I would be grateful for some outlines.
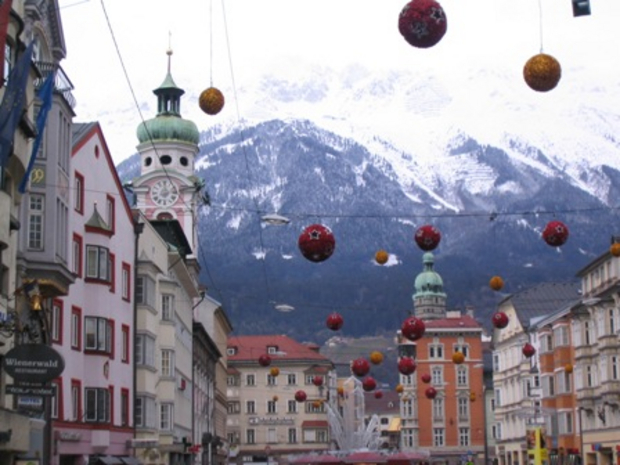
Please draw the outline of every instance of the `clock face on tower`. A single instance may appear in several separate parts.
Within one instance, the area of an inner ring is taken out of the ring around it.
[[[173,204],[177,200],[179,196],[177,187],[168,179],[164,179],[155,183],[151,188],[151,198],[153,202],[160,206],[169,206]]]

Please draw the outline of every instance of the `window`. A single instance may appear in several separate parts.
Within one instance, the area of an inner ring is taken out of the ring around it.
[[[52,305],[51,324],[51,338],[52,342],[62,345],[63,313],[63,302],[54,298]]]
[[[459,445],[462,446],[469,446],[470,444],[470,429],[468,428],[459,428]]]
[[[308,413],[325,413],[324,402],[315,400],[316,401],[306,402],[304,403],[305,407],[305,412]]]
[[[110,270],[110,263],[109,252],[107,248],[93,245],[86,245],[86,278],[107,282],[109,283],[111,275]]]
[[[246,413],[251,414],[255,414],[256,412],[256,408],[255,401],[253,400],[248,400],[250,401],[246,401]]]
[[[84,210],[84,176],[76,171],[75,173],[74,186],[74,208],[78,213],[83,214]]]
[[[227,379],[227,386],[238,386],[239,384],[239,377],[237,376],[228,376]]]
[[[161,319],[165,321],[174,321],[174,296],[170,294],[162,294],[161,299],[161,307],[162,314]]]
[[[277,442],[277,433],[276,428],[268,428],[267,431],[267,443],[271,443],[272,444]]]
[[[81,278],[83,273],[82,264],[82,253],[83,255],[82,247],[83,241],[81,236],[73,233],[72,251],[73,257],[72,267],[72,271],[77,277]]]
[[[152,278],[145,276],[138,276],[136,282],[135,296],[137,303],[147,305],[154,309],[156,308],[155,293],[155,282]]]
[[[564,325],[556,327],[553,331],[554,341],[554,347],[562,346],[566,346],[569,344],[568,335],[568,327]]]
[[[314,379],[314,375],[310,374],[306,374],[305,377],[305,383],[306,385],[310,385],[313,384]]]
[[[558,412],[558,431],[560,435],[573,434],[573,419],[572,412]]]
[[[542,353],[547,352],[549,352],[553,350],[553,338],[551,334],[545,334],[547,335],[543,335],[540,339],[540,348]]]
[[[444,428],[433,428],[433,445],[436,447],[440,447],[444,446],[445,440],[445,432]]]
[[[277,377],[274,376],[270,374],[267,374],[267,385],[271,386],[275,386],[277,383]]]
[[[228,347],[227,350],[227,355],[233,356],[237,354],[237,348],[235,347]]]
[[[494,404],[492,407],[493,411],[495,408],[496,407],[498,407],[502,405],[501,400],[501,391],[498,387],[496,390],[495,388]]]
[[[620,379],[620,357],[618,356],[611,356],[610,360],[611,364],[611,379],[616,381]]]
[[[153,429],[157,427],[156,416],[156,403],[154,399],[149,397],[136,397],[134,409],[134,422],[136,427],[149,428]]]
[[[466,397],[459,397],[458,400],[458,417],[459,421],[465,421],[469,419],[469,399]]]
[[[51,406],[51,413],[50,411],[51,418],[56,419],[63,420],[62,395],[63,397],[62,388],[62,379],[58,379],[53,381],[52,381],[51,385],[55,388],[54,393],[52,397],[50,402]]]
[[[442,367],[434,366],[436,367],[432,367],[431,375],[432,377],[432,384],[435,385],[443,385],[443,372]]]
[[[571,374],[567,373],[567,372],[563,370],[557,373],[557,381],[556,385],[558,394],[566,394],[572,392],[571,379]]]
[[[236,401],[232,402],[228,402],[227,405],[227,412],[230,414],[236,414],[240,413],[240,403]]]
[[[297,441],[297,432],[296,428],[289,428],[288,431],[288,443],[296,443]]]
[[[127,301],[131,301],[131,265],[123,261],[122,266],[121,282],[122,290],[122,298]]]
[[[81,393],[81,381],[73,379],[71,382],[71,419],[74,421],[81,422],[83,414],[82,412]]]
[[[465,387],[468,386],[468,370],[466,366],[457,366],[457,386],[461,387]]]
[[[122,334],[121,361],[124,363],[129,363],[130,339],[130,329],[128,325],[122,324]]]
[[[28,248],[32,250],[43,250],[43,237],[44,229],[43,231],[44,219],[44,195],[30,194],[28,217]]]
[[[161,377],[174,377],[175,373],[175,355],[173,350],[169,350],[161,350]]]
[[[552,374],[549,376],[542,376],[542,387],[543,397],[550,397],[555,395],[555,380]]]
[[[73,306],[71,314],[71,347],[76,350],[81,350],[81,316],[82,312],[81,308]]]
[[[592,387],[595,385],[594,374],[593,370],[591,365],[587,365],[586,368],[586,386],[588,387]]]
[[[287,375],[287,384],[290,385],[296,385],[297,383],[296,378],[296,374],[292,373],[291,373]]]
[[[110,230],[113,232],[115,231],[115,199],[111,195],[107,195],[106,200],[106,222]]]
[[[160,403],[160,431],[172,431],[173,425],[173,421],[174,415],[173,417],[174,405],[171,403]]]
[[[429,358],[432,359],[443,359],[444,355],[443,354],[443,344],[438,344],[434,343],[434,344],[429,345]]]
[[[615,335],[616,331],[616,326],[615,310],[614,308],[610,308],[608,312],[609,314],[609,325],[610,333],[611,335]]]
[[[253,374],[246,374],[246,386],[255,386],[255,375]]]
[[[247,429],[246,432],[246,443],[249,444],[255,444],[255,430],[253,429]]]
[[[297,402],[294,400],[289,400],[287,404],[288,409],[288,413],[296,413],[297,411]]]
[[[433,404],[433,421],[443,421],[444,417],[444,399],[441,397],[437,397],[432,400]]]
[[[585,345],[591,345],[591,327],[590,322],[586,320],[584,323],[583,327],[584,333]]]
[[[69,237],[68,233],[69,217],[68,219],[69,209],[62,199],[57,198],[56,203],[55,233],[56,243],[56,255],[65,265],[69,266],[68,257],[69,244],[68,237]]]
[[[469,346],[466,344],[458,344],[454,346],[454,352],[460,352],[466,357],[470,356],[469,355]]]
[[[110,391],[106,388],[85,388],[85,394],[86,410],[85,421],[89,422],[104,423],[109,422],[110,416]]]
[[[327,441],[327,430],[323,429],[320,429],[316,431],[316,441],[322,443],[328,442]]]
[[[499,354],[495,353],[493,355],[493,371],[500,371],[500,361]]]
[[[276,346],[268,346],[267,349],[267,353],[271,355],[273,355],[277,354],[278,350],[278,347]]]
[[[148,335],[136,335],[135,354],[135,361],[136,365],[141,365],[150,367],[155,368],[155,339]]]
[[[412,418],[414,414],[414,408],[413,410],[414,405],[412,399],[408,398],[402,400],[402,413],[403,417],[410,418]]]
[[[129,398],[129,390],[122,387],[121,392],[121,426],[129,426],[129,405],[130,407]]]
[[[114,293],[115,291],[116,273],[116,267],[115,254],[111,253],[109,253],[109,274],[110,292]]]
[[[111,353],[112,347],[112,338],[113,328],[110,320],[98,317],[85,317],[85,349],[88,350]]]

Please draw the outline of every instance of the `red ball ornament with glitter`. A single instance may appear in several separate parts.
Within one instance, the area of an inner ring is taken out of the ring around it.
[[[266,367],[270,365],[271,363],[271,358],[269,355],[265,354],[264,354],[260,356],[258,360],[259,365]]]
[[[307,394],[302,390],[297,390],[294,397],[297,402],[305,402],[307,398]]]
[[[431,381],[431,375],[427,373],[425,373],[421,375],[421,381],[426,384],[430,383]]]
[[[401,328],[402,335],[406,338],[412,341],[416,341],[423,337],[425,330],[425,325],[423,321],[413,316],[411,316],[403,321]]]
[[[344,321],[342,316],[338,313],[334,312],[328,316],[326,320],[326,327],[333,331],[337,331],[341,329],[343,325]]]
[[[447,19],[444,11],[440,4],[433,0],[412,0],[404,6],[399,16],[398,27],[401,34],[408,43],[413,46],[419,48],[428,48],[437,44],[442,38],[446,32],[447,28]]]
[[[364,391],[369,392],[374,391],[377,386],[375,379],[370,376],[368,376],[363,380],[362,385]]]
[[[437,390],[436,389],[432,387],[428,387],[425,391],[425,396],[429,399],[433,399],[435,398],[437,394]]]
[[[506,328],[509,323],[509,319],[505,312],[495,312],[492,318],[492,323],[494,327],[498,329],[502,329]]]
[[[322,386],[324,381],[322,376],[317,376],[319,375],[313,377],[313,384],[318,387]]]
[[[370,363],[364,358],[358,358],[352,362],[351,369],[354,374],[359,377],[365,376],[369,373],[370,369]]]
[[[542,237],[547,244],[554,247],[559,247],[566,243],[568,239],[569,235],[569,231],[566,225],[560,221],[554,220],[548,223],[542,233]]]
[[[401,374],[406,375],[410,375],[415,372],[416,368],[416,364],[413,358],[409,357],[402,357],[398,362],[398,370]]]
[[[383,396],[383,392],[381,391],[375,391],[374,396],[377,399],[381,399]]]
[[[312,224],[304,229],[298,240],[298,246],[303,256],[307,259],[313,262],[322,262],[329,258],[333,253],[335,249],[335,238],[330,228],[320,224]]]
[[[417,229],[414,237],[415,241],[420,248],[425,251],[430,251],[435,249],[439,245],[441,238],[441,234],[439,230],[435,227],[431,225],[423,225]]]
[[[522,352],[525,357],[530,358],[534,356],[536,352],[536,350],[534,346],[529,343],[527,343],[522,347]]]

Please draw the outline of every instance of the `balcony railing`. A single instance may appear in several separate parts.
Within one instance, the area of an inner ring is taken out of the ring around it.
[[[50,73],[56,71],[55,82],[54,84],[55,88],[54,90],[62,95],[70,107],[74,109],[76,105],[76,101],[71,92],[74,88],[73,85],[61,66],[55,63],[38,61],[34,63],[42,74],[41,78],[36,80],[34,84],[37,91]]]

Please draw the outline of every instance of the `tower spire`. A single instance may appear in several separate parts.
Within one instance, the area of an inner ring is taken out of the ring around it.
[[[171,72],[171,57],[173,53],[173,51],[171,45],[171,33],[169,30],[169,46],[166,52],[166,53],[168,56],[168,67],[167,71],[169,75]]]

